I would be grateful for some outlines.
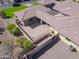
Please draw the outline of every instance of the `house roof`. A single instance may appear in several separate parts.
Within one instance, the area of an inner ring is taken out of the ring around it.
[[[60,3],[62,4],[58,3],[57,4],[54,8],[55,9],[59,11],[59,13],[55,14],[50,14],[54,11],[52,9],[51,13],[48,11],[51,11],[47,8],[43,7],[39,7],[32,11],[33,13],[33,11],[37,13],[33,16],[35,16],[39,17],[39,18],[47,23],[57,30],[59,33],[70,39],[77,44],[79,44],[79,14],[78,9],[79,11],[79,5],[77,3],[65,1],[65,2]],[[63,13],[68,15],[70,16],[66,16],[61,13]],[[27,12],[25,17],[28,16]]]
[[[68,38],[77,44],[79,44],[79,16],[64,16],[59,13],[59,15],[60,16],[56,15],[55,16],[47,13],[39,12],[37,16],[40,18],[42,19],[40,20],[43,20],[44,21],[50,25],[55,29],[61,34]],[[43,16],[44,17],[42,17],[42,16]]]
[[[59,13],[55,15],[53,15],[49,13],[40,12],[38,13],[38,17],[42,18],[41,19],[42,20],[46,22],[52,26],[54,28],[61,34],[70,39],[77,44],[79,44],[79,11],[78,13],[79,8],[79,4],[72,2],[66,1],[61,3],[57,2],[57,5],[53,8],[59,11],[61,13]],[[68,15],[70,16],[65,16],[61,14],[63,13]],[[52,12],[52,11],[51,10],[51,12]],[[44,17],[42,17],[42,16],[43,16]]]

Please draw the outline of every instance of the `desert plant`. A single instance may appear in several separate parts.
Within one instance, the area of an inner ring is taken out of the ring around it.
[[[10,32],[13,28],[16,28],[16,25],[14,24],[9,24],[7,27],[7,28]]]
[[[20,36],[22,33],[19,28],[15,27],[17,28],[12,29],[12,32],[11,33],[15,36]]]
[[[25,37],[18,37],[20,38],[16,38],[16,46],[21,46],[22,47],[24,41],[27,40]]]
[[[30,51],[33,47],[33,43],[29,40],[25,40],[23,43],[23,48],[28,51]]]

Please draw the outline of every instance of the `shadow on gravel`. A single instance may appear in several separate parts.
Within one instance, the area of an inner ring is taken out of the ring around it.
[[[4,28],[0,28],[0,35],[2,35],[5,30]]]

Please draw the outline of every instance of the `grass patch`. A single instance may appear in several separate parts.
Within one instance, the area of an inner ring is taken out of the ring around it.
[[[1,12],[5,13],[5,16],[9,17],[13,17],[14,16],[14,12],[16,12],[23,9],[28,8],[25,6],[19,6],[15,7],[7,8],[1,10]]]
[[[35,6],[40,5],[40,3],[36,2],[32,2],[32,5]]]

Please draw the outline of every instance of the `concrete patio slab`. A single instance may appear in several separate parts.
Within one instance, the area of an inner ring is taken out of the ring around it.
[[[34,40],[32,41],[36,41],[39,37],[40,39],[40,36],[49,32],[50,32],[50,30],[49,26],[45,25],[41,25],[37,26],[37,27],[33,29],[29,26],[23,27],[23,29],[26,33],[27,31],[27,34]]]

